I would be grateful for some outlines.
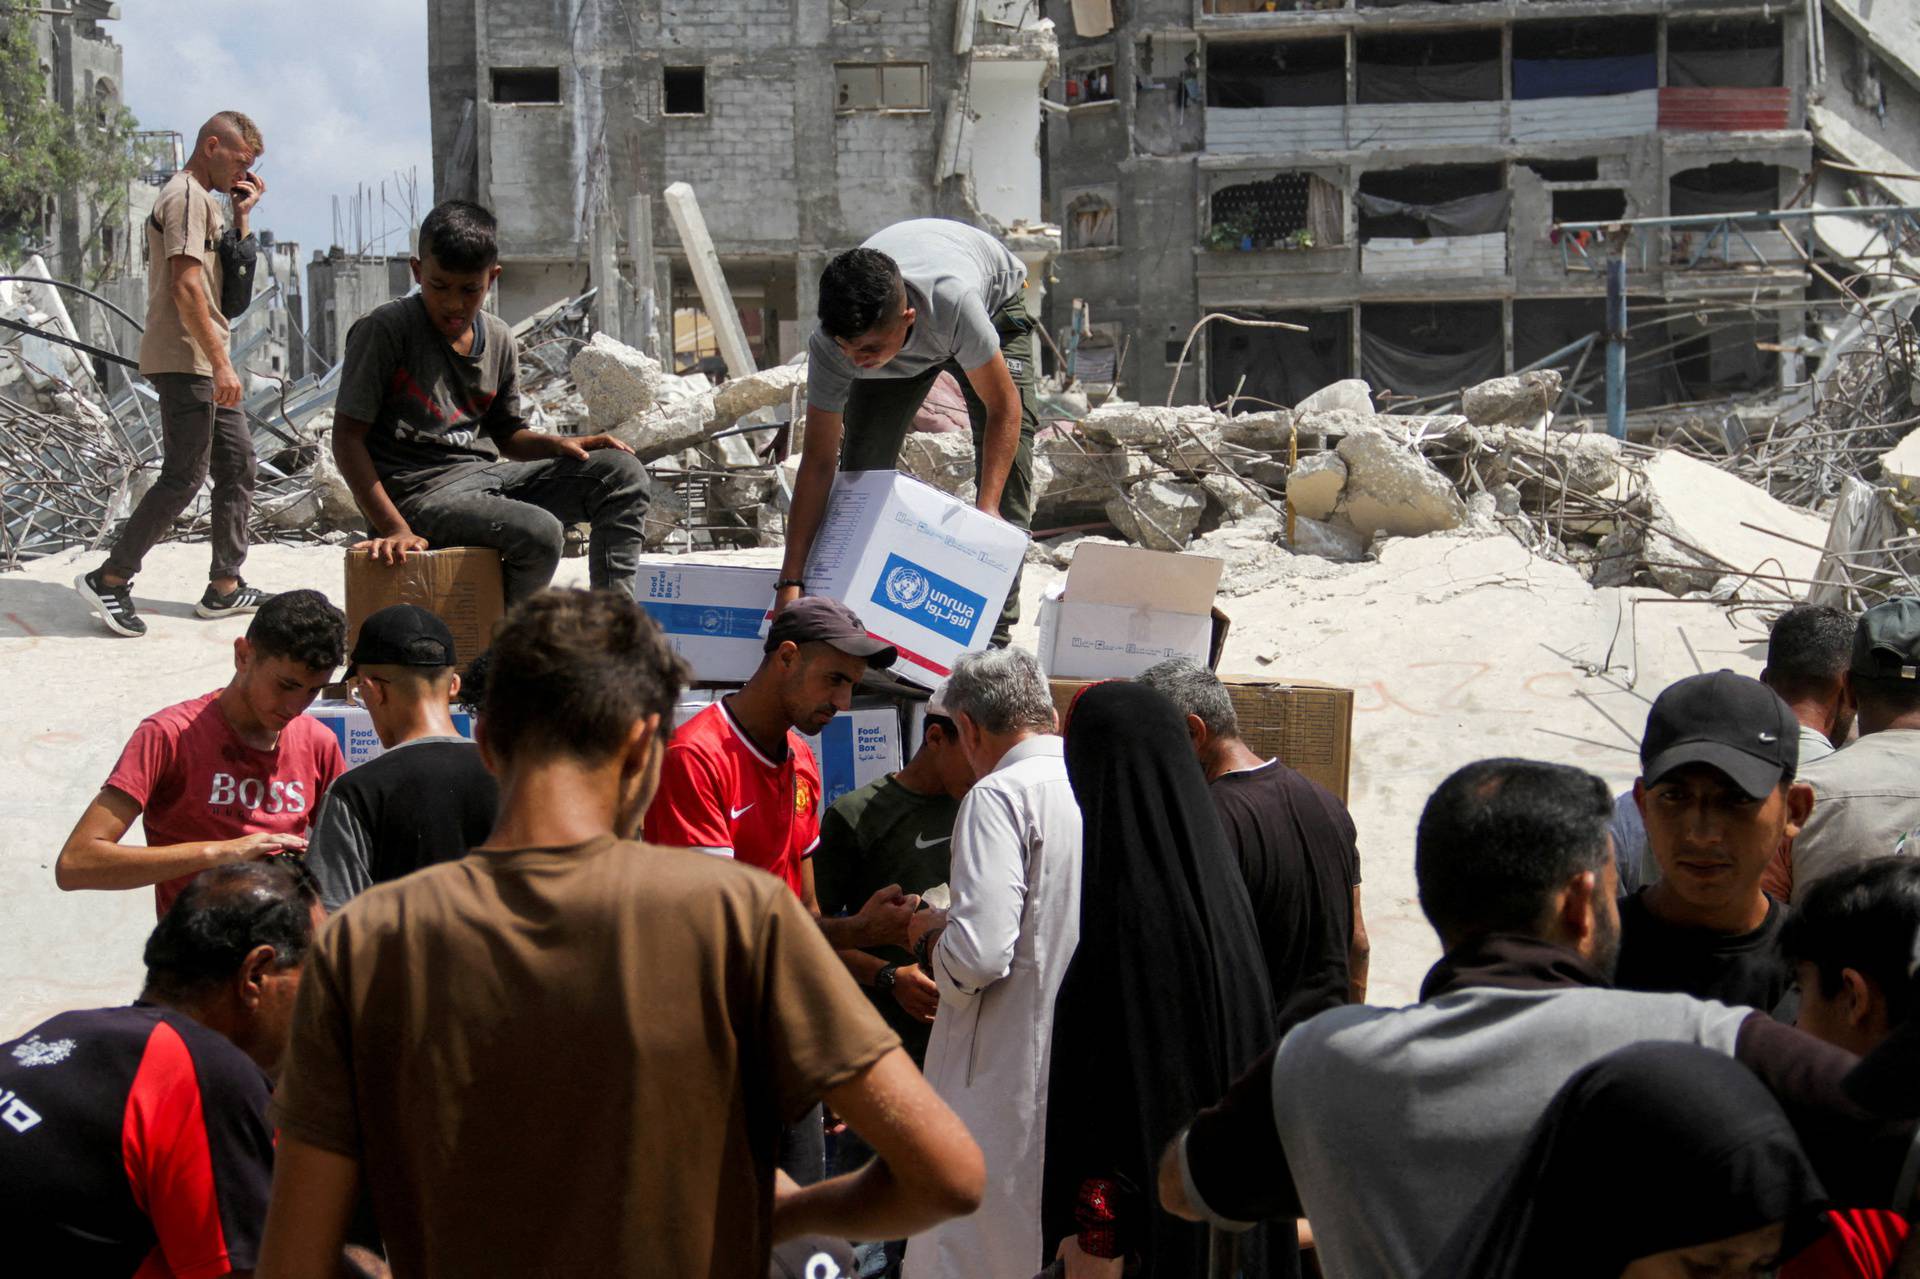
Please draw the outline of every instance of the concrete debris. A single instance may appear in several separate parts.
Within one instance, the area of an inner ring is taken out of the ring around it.
[[[713,398],[710,391],[699,395],[663,402],[640,414],[621,421],[609,429],[610,433],[632,446],[643,461],[650,461],[676,452],[706,439],[713,416]]]
[[[1109,519],[1130,542],[1155,550],[1182,551],[1197,528],[1206,509],[1206,490],[1193,483],[1152,479],[1135,485],[1123,495],[1117,495],[1108,501],[1105,508]]]
[[[804,362],[796,364],[784,364],[724,383],[713,392],[713,414],[716,424],[730,425],[757,411],[789,403],[796,389],[804,391],[807,367]]]
[[[1328,385],[1298,401],[1294,407],[1295,415],[1301,415],[1338,410],[1371,415],[1374,411],[1371,389],[1363,379],[1345,379]]]
[[[1557,370],[1548,369],[1495,378],[1464,390],[1461,397],[1461,413],[1476,426],[1524,426],[1536,424],[1551,411],[1560,398],[1563,378]]]
[[[1612,493],[1620,484],[1622,445],[1610,436],[1590,433],[1544,433],[1536,429],[1495,427],[1486,428],[1482,438],[1497,454],[1480,472],[1489,486],[1513,481],[1526,496],[1544,492],[1549,499],[1563,484],[1574,492],[1596,495]]]
[[[1159,446],[1188,437],[1181,424],[1185,422],[1198,426],[1212,426],[1217,415],[1205,407],[1172,407],[1149,406],[1130,404],[1106,404],[1091,411],[1081,423],[1081,430],[1089,439],[1103,444],[1139,447]]]
[[[1293,522],[1294,534],[1292,549],[1296,555],[1313,556],[1339,563],[1358,563],[1367,557],[1369,538],[1346,526],[1297,515]]]
[[[906,437],[899,456],[900,468],[941,491],[970,502],[975,494],[975,472],[974,451],[969,433],[949,431],[934,434],[915,432]]]
[[[1920,430],[1915,430],[1904,437],[1900,443],[1882,455],[1880,459],[1881,470],[1888,480],[1910,492],[1915,490],[1916,481],[1920,481]]]
[[[1339,453],[1330,451],[1303,458],[1287,478],[1286,493],[1296,512],[1313,520],[1324,521],[1332,515],[1346,486],[1348,475],[1347,463]]]
[[[571,361],[570,370],[574,382],[587,407],[589,427],[595,432],[610,431],[647,411],[656,401],[663,376],[662,368],[655,359],[602,333],[595,333],[588,345],[580,349]]]
[[[1393,536],[1416,536],[1457,527],[1466,520],[1466,504],[1451,482],[1418,454],[1407,450],[1383,431],[1367,430],[1343,437],[1337,449],[1347,468],[1347,480],[1332,519],[1362,533],[1384,531]]]
[[[1260,512],[1272,510],[1271,506],[1246,483],[1236,478],[1214,474],[1201,475],[1198,481],[1223,519],[1227,521],[1241,520]]]
[[[1642,571],[1657,585],[1675,595],[1711,590],[1728,573],[1754,578],[1760,596],[1781,600],[1799,598],[1818,573],[1826,525],[1816,516],[1792,509],[1735,475],[1671,449],[1658,455],[1645,467],[1642,493],[1622,511],[1625,518],[1599,545],[1593,572],[1595,585],[1625,585]]]
[[[1294,435],[1295,414],[1285,409],[1224,417],[1219,424],[1220,437],[1228,444],[1243,448],[1264,451],[1285,451]]]

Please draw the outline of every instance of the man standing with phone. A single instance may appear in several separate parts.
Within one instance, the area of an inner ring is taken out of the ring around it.
[[[190,160],[161,190],[147,224],[148,308],[139,354],[139,370],[158,393],[163,459],[160,476],[135,508],[103,566],[76,579],[75,587],[112,633],[130,638],[147,631],[132,602],[130,588],[146,556],[212,473],[210,582],[194,611],[205,619],[253,613],[271,596],[247,585],[238,573],[246,554],[256,463],[250,432],[240,405],[244,387],[229,357],[229,323],[221,305],[223,283],[222,240],[248,241],[250,212],[267,188],[252,168],[265,150],[259,128],[243,113],[223,110],[200,128]],[[216,193],[229,195],[234,221],[230,228]]]

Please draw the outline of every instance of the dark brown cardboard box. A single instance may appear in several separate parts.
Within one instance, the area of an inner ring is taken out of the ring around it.
[[[1354,693],[1350,688],[1303,680],[1274,680],[1240,676],[1222,676],[1237,714],[1243,739],[1257,755],[1277,759],[1320,784],[1345,802],[1348,797]],[[1092,681],[1056,679],[1050,681],[1053,700],[1064,723],[1074,695]]]
[[[463,668],[490,645],[494,628],[505,612],[499,554],[490,548],[453,548],[410,554],[400,566],[375,562],[366,551],[346,551],[345,591],[350,651],[364,617],[394,603],[416,604],[438,615],[454,634],[457,663]]]

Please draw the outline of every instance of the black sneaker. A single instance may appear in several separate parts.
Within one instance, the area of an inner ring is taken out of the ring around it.
[[[101,571],[97,569],[75,578],[75,589],[93,608],[106,626],[117,635],[128,637],[143,636],[147,630],[146,624],[138,615],[130,596],[130,582],[117,586],[107,585]]]
[[[256,612],[264,603],[274,598],[273,594],[249,587],[242,579],[232,592],[224,595],[218,594],[210,584],[194,610],[200,618],[214,619]]]

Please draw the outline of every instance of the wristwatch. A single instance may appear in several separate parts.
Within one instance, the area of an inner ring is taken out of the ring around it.
[[[888,963],[875,974],[874,981],[875,988],[882,991],[889,991],[893,989],[896,981],[898,964]]]

